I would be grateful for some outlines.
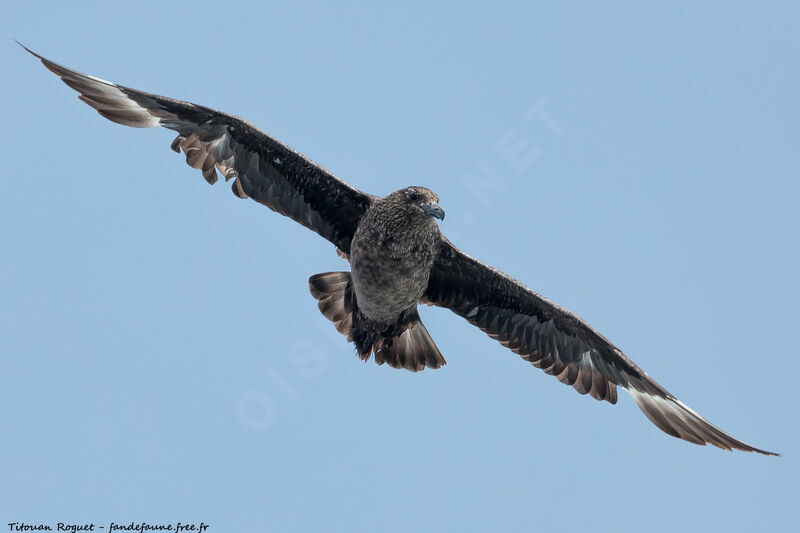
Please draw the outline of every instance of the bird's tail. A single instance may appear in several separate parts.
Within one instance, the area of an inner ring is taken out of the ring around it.
[[[395,368],[403,368],[415,372],[423,370],[426,366],[432,368],[438,368],[447,363],[414,309],[402,320],[404,327],[398,335],[393,335],[389,330],[380,335],[371,334],[361,327],[357,305],[352,289],[350,272],[329,272],[312,276],[309,280],[309,288],[312,294],[318,301],[318,306],[323,315],[334,323],[337,330],[355,344],[359,357],[365,361],[374,353],[376,363],[381,364],[386,363]]]
[[[376,362],[380,364],[387,363],[394,368],[404,368],[413,372],[421,371],[426,367],[436,369],[447,363],[415,311],[414,318],[400,335],[392,337],[381,337],[372,347]]]

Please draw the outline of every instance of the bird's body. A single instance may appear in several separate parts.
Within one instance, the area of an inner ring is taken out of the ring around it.
[[[336,246],[340,255],[348,258],[352,271],[317,274],[309,278],[309,287],[321,311],[356,347],[359,357],[413,371],[441,367],[445,361],[416,312],[419,302],[450,309],[529,362],[580,392],[613,404],[617,402],[617,386],[627,390],[647,417],[665,433],[694,443],[771,454],[742,442],[709,423],[663,388],[581,318],[532,291],[519,282],[460,251],[440,233],[436,220],[445,217],[435,193],[423,187],[407,187],[381,198],[357,190],[246,121],[213,109],[132,89],[62,67],[28,50],[81,95],[81,99],[111,121],[134,127],[165,127],[178,133],[171,148],[185,153],[187,164],[202,171],[204,178],[213,185],[221,172],[237,197],[252,199],[318,233]]]
[[[421,187],[410,187],[373,201],[359,221],[351,243],[349,258],[351,268],[348,284],[342,297],[346,303],[353,327],[342,332],[355,343],[359,355],[365,360],[373,353],[393,366],[419,371],[426,366],[440,367],[444,360],[419,319],[416,309],[428,286],[432,268],[442,241],[434,216],[443,217],[443,212],[436,203],[439,199],[431,190]],[[315,293],[312,279],[312,292],[321,300],[327,293],[322,289]],[[320,304],[322,312],[327,304]],[[425,337],[416,339],[421,334]]]
[[[424,215],[420,216],[404,205],[400,195],[395,194],[374,202],[359,222],[351,245],[350,262],[354,289],[362,314],[377,326],[387,327],[404,311],[416,306],[427,287],[431,270],[440,242],[439,229],[433,218]]]

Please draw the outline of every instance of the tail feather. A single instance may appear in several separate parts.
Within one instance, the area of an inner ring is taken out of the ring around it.
[[[403,368],[415,372],[421,371],[426,367],[436,369],[447,363],[421,320],[417,317],[415,322],[411,323],[398,337],[390,338],[383,338],[374,347],[375,360],[379,364],[387,363],[394,368]]]
[[[323,315],[334,323],[337,330],[355,344],[359,357],[365,361],[374,353],[376,363],[381,364],[385,363],[394,368],[403,368],[415,372],[422,371],[425,367],[438,368],[447,363],[415,311],[405,314],[404,327],[400,334],[396,335],[387,330],[383,335],[368,331],[360,326],[357,319],[359,315],[350,282],[350,272],[330,272],[314,275],[309,280],[309,288],[312,294],[318,301],[318,306]]]

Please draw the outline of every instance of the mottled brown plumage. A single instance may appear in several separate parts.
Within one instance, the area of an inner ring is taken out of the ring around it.
[[[308,285],[322,312],[355,345],[360,358],[414,371],[439,367],[446,362],[419,318],[416,305],[421,302],[450,309],[528,361],[584,394],[616,404],[618,386],[628,391],[648,418],[666,433],[693,443],[771,454],[740,441],[712,425],[664,389],[582,319],[541,296],[510,277],[464,254],[440,234],[435,220],[444,216],[434,192],[422,187],[407,187],[380,199],[352,188],[318,165],[241,119],[209,108],[124,87],[62,67],[28,50],[68,85],[80,93],[78,97],[111,121],[134,127],[165,127],[178,133],[171,148],[185,153],[187,164],[202,171],[204,178],[213,185],[220,171],[239,198],[250,198],[304,225],[332,242],[340,255],[350,260],[351,272],[332,272],[311,276]]]
[[[359,312],[356,314],[354,338],[358,352],[363,357],[381,349],[381,356],[394,366],[407,366],[394,364],[399,346],[390,341],[409,327],[423,328],[416,311],[417,304],[427,288],[430,274],[441,240],[434,216],[444,217],[437,205],[438,197],[430,190],[420,187],[411,187],[391,194],[372,203],[360,220],[352,242],[350,258],[353,288]],[[419,344],[420,349],[439,351],[434,344]],[[436,359],[436,368],[445,362],[440,353]],[[421,358],[415,354],[408,354],[415,361]],[[415,363],[412,370],[422,370]]]

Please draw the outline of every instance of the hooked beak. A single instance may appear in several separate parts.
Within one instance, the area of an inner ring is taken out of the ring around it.
[[[424,213],[440,220],[443,220],[445,216],[445,212],[438,204],[434,203],[425,203],[420,205],[420,207]]]

